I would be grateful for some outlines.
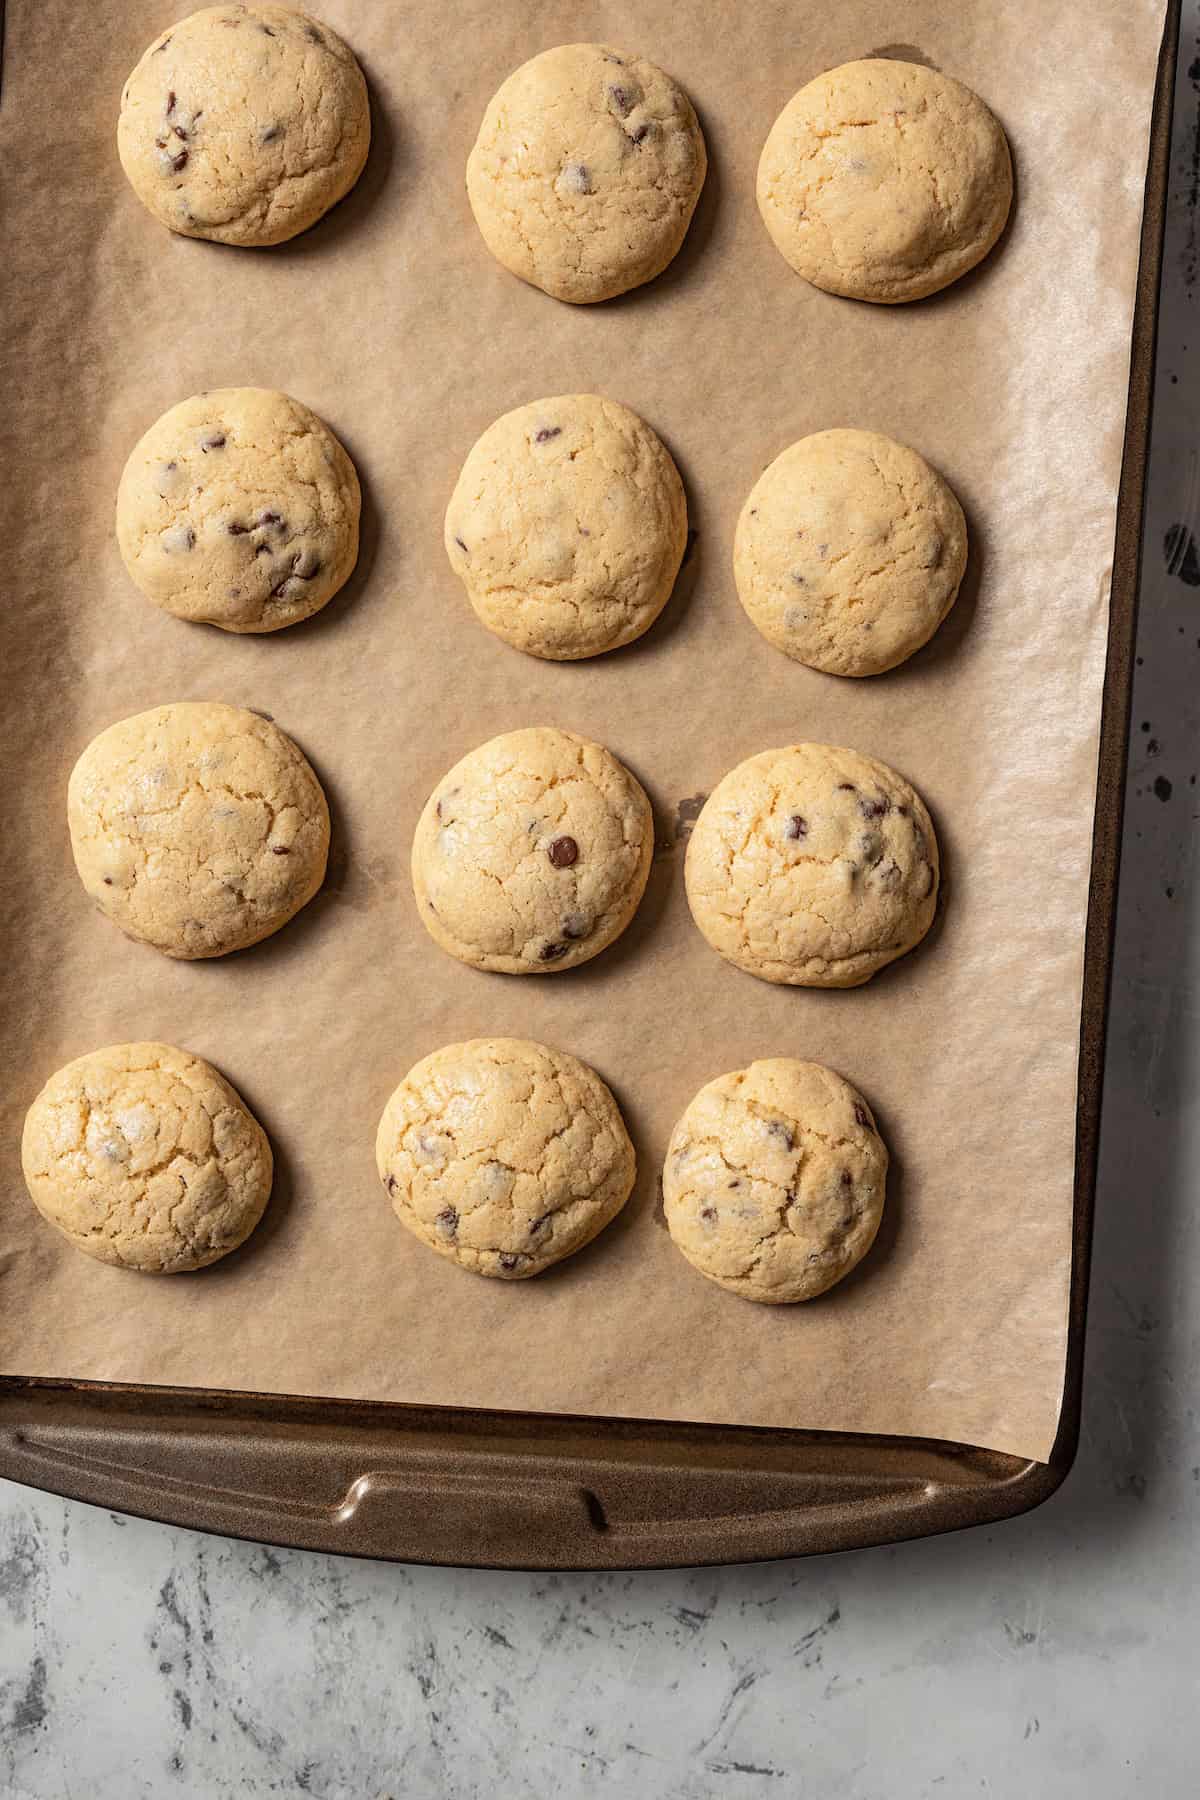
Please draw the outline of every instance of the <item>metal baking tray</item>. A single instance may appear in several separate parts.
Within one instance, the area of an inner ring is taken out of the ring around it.
[[[1079,1436],[1087,1297],[1107,1012],[1112,961],[1158,305],[1180,3],[1169,1],[1154,100],[1112,583],[1081,1015],[1069,1337],[1060,1425],[1051,1456],[1043,1463],[937,1440],[355,1402],[249,1393],[0,1376],[0,1477],[154,1520],[276,1544],[413,1562],[565,1570],[717,1564],[842,1550],[988,1523],[1029,1510],[1054,1493],[1072,1467]]]

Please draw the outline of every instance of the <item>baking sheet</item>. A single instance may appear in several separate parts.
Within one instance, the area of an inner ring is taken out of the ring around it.
[[[822,15],[770,0],[747,6],[327,4],[321,12],[353,42],[371,83],[375,144],[360,187],[329,219],[292,245],[250,253],[169,237],[125,188],[113,145],[120,85],[147,41],[189,5],[9,8],[0,144],[5,173],[7,603],[0,623],[10,691],[0,761],[8,817],[0,896],[5,941],[0,1203],[0,1371],[432,1402],[940,1436],[1044,1458],[1055,1436],[1065,1354],[1078,1015],[1107,599],[1141,200],[1161,0],[1104,0],[1084,8],[848,4]],[[276,939],[219,963],[175,964],[123,939],[88,905],[71,867],[63,804],[67,772],[84,743],[111,720],[164,700],[207,697],[269,710],[314,761],[332,801],[335,845],[325,892]],[[479,628],[443,558],[440,519],[462,458],[486,423],[521,401],[572,389],[606,392],[638,409],[666,439],[684,475],[697,545],[667,612],[641,644],[587,664],[525,660]],[[931,804],[944,854],[943,911],[924,947],[853,993],[773,989],[724,964],[691,927],[682,884],[683,839],[697,799],[744,755],[803,736],[852,745],[897,765]],[[934,300],[897,310],[860,306],[812,291],[776,255],[753,205],[756,155],[778,108],[815,71],[872,50],[925,58],[977,87],[1003,120],[1015,153],[1018,195],[1012,227],[983,270]],[[161,410],[204,386],[284,387],[328,418],[356,459],[366,496],[361,566],[346,592],[313,622],[269,639],[236,639],[159,615],[131,587],[112,539],[112,499],[127,450]],[[484,1032],[535,1036],[590,1060],[617,1091],[639,1151],[639,1186],[621,1219],[579,1257],[533,1283],[483,1282],[427,1254],[394,1221],[373,1169],[374,1126],[388,1093],[412,1062],[438,1044]],[[489,259],[467,210],[461,172],[484,104],[511,67],[551,43],[591,37],[645,52],[682,80],[700,112],[711,156],[708,183],[683,253],[658,283],[600,308],[568,309],[515,282]],[[410,837],[426,793],[458,755],[497,731],[553,722],[603,740],[638,773],[655,803],[660,849],[639,917],[617,946],[581,970],[538,980],[480,975],[437,953],[417,920],[406,875]],[[54,1066],[100,1043],[162,1037],[209,1057],[236,1083],[272,1135],[278,1178],[267,1220],[244,1250],[209,1271],[155,1282],[81,1258],[39,1220],[24,1196],[17,1148],[23,1109]],[[830,425],[867,425],[912,443],[946,473],[967,510],[974,551],[962,598],[933,644],[899,672],[852,684],[792,666],[758,637],[736,604],[729,559],[739,505],[763,466],[797,436]],[[888,1214],[875,1251],[827,1298],[793,1309],[754,1308],[702,1281],[670,1246],[657,1205],[657,1173],[672,1123],[703,1080],[773,1053],[824,1059],[864,1088],[894,1155]]]

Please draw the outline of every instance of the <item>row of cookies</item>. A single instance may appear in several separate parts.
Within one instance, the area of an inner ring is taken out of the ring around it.
[[[211,701],[163,705],[108,726],[82,752],[68,782],[68,820],[75,865],[88,895],[125,934],[178,959],[204,959],[248,947],[280,929],[317,893],[324,879],[330,834],[328,806],[320,782],[298,746],[267,716]],[[926,806],[908,782],[888,765],[845,748],[800,743],[749,757],[718,782],[695,821],[686,854],[685,883],[694,920],[709,943],[736,966],[774,983],[823,987],[856,986],[921,941],[935,914],[938,879],[938,844]],[[654,848],[653,809],[639,781],[607,748],[552,726],[504,733],[469,752],[439,781],[417,820],[412,849],[412,885],[422,923],[439,947],[474,968],[509,974],[548,974],[576,967],[605,950],[632,920],[646,886]]]
[[[1004,131],[980,97],[952,78],[920,64],[871,57],[824,72],[796,92],[769,130],[757,170],[757,201],[764,223],[782,257],[811,284],[833,293],[890,305],[941,290],[983,260],[1002,232],[1013,197],[1011,160]],[[210,7],[172,25],[145,50],[122,92],[117,140],[124,172],[149,213],[177,234],[240,246],[277,245],[309,227],[353,188],[366,164],[371,131],[367,86],[353,53],[336,32],[302,12],[271,5]],[[486,246],[505,269],[559,300],[587,304],[607,300],[658,277],[682,246],[708,171],[705,139],[691,101],[674,79],[649,60],[601,44],[577,43],[544,50],[507,77],[488,106],[465,170],[468,199]]]
[[[480,621],[494,634],[525,653],[549,660],[581,660],[630,643],[648,630],[670,598],[688,543],[686,499],[674,460],[651,427],[621,403],[587,393],[545,398],[504,414],[485,431],[466,458],[445,515],[445,549]],[[200,393],[171,408],[143,435],[126,462],[118,493],[116,529],[124,565],[145,597],[173,615],[238,633],[270,633],[312,616],[340,590],[356,565],[361,497],[354,465],[333,432],[304,405],[272,389],[227,389]],[[796,660],[827,673],[862,677],[894,668],[928,641],[955,601],[967,562],[967,531],[961,507],[946,481],[916,452],[876,432],[834,428],[791,444],[761,475],[743,506],[734,546],[734,575],[743,607],[764,638]]]
[[[390,1097],[377,1127],[376,1166],[397,1217],[422,1244],[475,1273],[514,1281],[537,1275],[587,1245],[620,1213],[634,1186],[637,1158],[618,1106],[602,1078],[575,1057],[526,1040],[493,1037],[446,1046],[415,1064]],[[170,1044],[129,1042],[86,1054],[55,1072],[27,1112],[21,1162],[35,1207],[77,1248],[103,1262],[146,1273],[179,1273],[211,1265],[246,1241],[266,1210],[274,1164],[268,1137],[235,1090],[211,1064]],[[698,1091],[672,1131],[662,1175],[664,1212],[672,1240],[700,1274],[746,1298],[779,1305],[811,1299],[840,1281],[866,1255],[881,1222],[889,1157],[866,1101],[846,1080],[820,1064],[773,1058],[717,1078]]]

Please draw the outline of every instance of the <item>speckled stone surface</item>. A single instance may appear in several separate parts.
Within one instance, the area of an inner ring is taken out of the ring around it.
[[[971,1795],[1177,1800],[1195,1793],[1196,1592],[1200,1590],[1200,1437],[1193,1404],[1200,1370],[1200,897],[1194,869],[1200,794],[1200,487],[1200,213],[1193,184],[1200,160],[1200,5],[1187,1],[1179,88],[1153,460],[1081,1455],[1067,1486],[1039,1512],[990,1531],[834,1558],[694,1573],[552,1577],[383,1566],[267,1549],[144,1524],[13,1487],[0,1487],[0,1793],[5,1799],[250,1800],[271,1794],[337,1800],[620,1796],[622,1800],[791,1800],[922,1800]]]

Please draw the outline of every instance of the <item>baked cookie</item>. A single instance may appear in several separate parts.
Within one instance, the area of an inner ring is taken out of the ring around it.
[[[168,27],[145,52],[122,90],[117,146],[123,168],[138,197],[155,218],[178,234],[242,246],[274,245],[306,230],[354,186],[366,162],[370,138],[370,114],[365,80],[350,49],[334,31],[308,14],[279,6],[228,4],[204,9]]]
[[[967,563],[967,534],[962,510],[946,482],[914,451],[878,433],[837,428],[795,442],[769,465],[749,495],[739,520],[734,546],[734,572],[739,598],[750,619],[768,641],[797,660],[826,673],[857,677],[875,674],[898,665],[927,642],[952,606]]]
[[[72,770],[68,788],[68,820],[76,869],[90,897],[125,934],[180,959],[208,958],[249,946],[277,931],[312,898],[323,882],[329,842],[329,810],[318,779],[297,746],[277,726],[259,714],[215,702],[169,704],[123,719],[96,736]]]
[[[196,1270],[223,1257],[249,1237],[265,1209],[272,1185],[272,1154],[266,1135],[231,1085],[208,1062],[170,1045],[148,1042],[105,1047],[70,1062],[51,1077],[27,1113],[22,1142],[22,1164],[29,1193],[40,1213],[78,1249],[101,1261],[151,1274]]]
[[[127,460],[118,492],[115,530],[127,570],[144,595],[168,613],[238,633],[268,633],[303,620],[322,608],[348,579],[357,559],[361,491],[353,465],[337,438],[308,408],[278,391],[259,389],[221,389],[199,394],[172,407],[143,436]]]
[[[758,170],[757,197],[764,223],[784,259],[813,285],[836,294],[888,304],[918,299],[946,287],[984,259],[1004,229],[1012,198],[1012,170],[1008,144],[1000,124],[978,96],[954,79],[926,67],[887,58],[851,62],[822,74],[799,90],[779,115],[765,143]]]
[[[774,1305],[810,1300],[839,1282],[869,1251],[882,1217],[889,1157],[865,1100],[848,1082],[822,1064],[781,1058],[760,1061],[710,1082],[698,1092],[678,1122],[670,1141],[663,1173],[664,1212],[671,1237],[684,1256],[704,1276],[744,1298]]]
[[[580,736],[546,726],[505,733],[470,752],[440,782],[421,813],[412,848],[412,880],[422,923],[442,949],[475,968],[514,974],[559,972],[589,960],[617,938],[631,920],[645,888],[653,852],[653,821],[649,802],[639,783],[608,750]]]
[[[702,808],[688,843],[685,866],[686,893],[695,922],[712,947],[741,969],[774,983],[819,987],[855,987],[920,942],[935,917],[939,853],[932,824],[921,798],[895,770],[852,750],[806,743],[752,755],[723,778]]]
[[[446,1046],[416,1064],[392,1095],[378,1125],[376,1165],[399,1220],[425,1245],[478,1274],[516,1281],[535,1275],[586,1245],[624,1206],[635,1181],[635,1154],[614,1098],[596,1072],[570,1055],[522,1039],[489,1038]]]
[[[653,430],[628,408],[591,393],[547,398],[505,414],[487,429],[467,457],[445,518],[445,542],[449,559],[483,625],[525,653],[552,660],[577,660],[615,648],[642,636],[668,601],[687,544],[686,500],[675,464]]]
[[[596,43],[553,47],[524,64],[505,81],[489,104],[467,166],[467,191],[476,222],[493,256],[509,271],[560,300],[585,304],[605,300],[653,279],[671,262],[682,244],[705,178],[707,162],[704,140],[691,102],[674,81],[654,64]]]

